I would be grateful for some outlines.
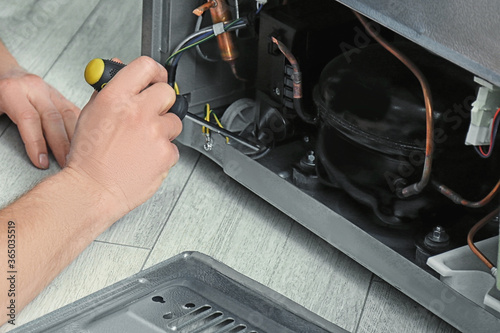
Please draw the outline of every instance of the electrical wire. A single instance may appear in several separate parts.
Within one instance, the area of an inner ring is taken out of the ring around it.
[[[470,230],[467,237],[467,242],[471,250],[491,271],[492,275],[496,276],[496,272],[497,270],[494,264],[476,247],[473,240],[476,233],[496,216],[499,214],[500,208],[497,208],[482,219],[473,226]]]
[[[207,102],[205,110],[205,116],[204,120],[208,122],[210,122],[210,115],[214,115],[213,116],[217,124],[220,128],[224,129],[224,128],[218,117],[212,110],[209,104]],[[210,134],[210,130],[204,126],[202,128],[202,132],[205,134]],[[226,143],[229,144],[229,137],[226,136]]]
[[[496,137],[500,121],[499,120],[498,116],[500,113],[500,107],[496,112],[493,118],[491,131],[490,138],[490,144],[487,152],[484,152],[483,147],[481,146],[476,146],[474,147],[477,153],[483,158],[488,158],[491,156],[494,146],[494,144]]]
[[[208,122],[210,122],[210,106],[207,102],[205,110],[205,116],[204,120]],[[210,134],[209,129],[204,126],[202,128],[202,132],[205,134]]]
[[[420,181],[401,189],[398,194],[399,195],[405,198],[418,194],[426,187],[429,182],[432,169],[434,146],[434,131],[433,108],[432,97],[430,88],[426,78],[417,66],[408,58],[393,46],[389,44],[386,40],[372,31],[364,18],[357,12],[353,11],[353,12],[369,34],[381,45],[403,63],[415,76],[418,80],[421,86],[424,98],[426,113],[426,144],[424,166]]]
[[[165,65],[173,64],[175,62],[174,58],[179,57],[183,52],[204,42],[215,37],[215,35],[212,27],[208,27],[197,32],[189,36],[179,44],[179,45],[166,60]],[[236,19],[224,25],[224,31],[230,31],[240,29],[247,26],[247,20],[241,19]]]
[[[239,0],[235,0],[235,10],[236,18],[238,19],[240,18],[239,5]]]
[[[185,51],[210,39],[215,37],[213,27],[208,27],[206,28],[194,33],[187,37],[174,49],[172,53],[167,59],[164,66],[167,70],[169,74],[168,82],[171,86],[175,82],[177,67],[181,57]],[[224,25],[224,31],[231,31],[243,28],[247,26],[248,22],[246,19],[236,19]]]
[[[196,51],[201,58],[206,61],[211,62],[218,62],[219,60],[220,59],[212,58],[203,53],[199,45],[196,46]],[[203,15],[199,15],[195,27],[195,32],[197,32],[200,30],[202,21],[203,19]],[[239,15],[237,18],[239,19]]]

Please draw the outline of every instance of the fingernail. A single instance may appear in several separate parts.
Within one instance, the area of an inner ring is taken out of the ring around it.
[[[48,155],[43,153],[39,155],[39,163],[41,168],[47,169],[49,166],[49,164]]]

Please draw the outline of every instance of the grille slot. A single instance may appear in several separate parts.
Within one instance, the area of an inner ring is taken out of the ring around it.
[[[254,330],[247,330],[247,325],[237,321],[231,317],[225,316],[223,312],[216,310],[210,305],[203,305],[179,317],[167,320],[167,327],[171,332],[188,333],[260,333]]]

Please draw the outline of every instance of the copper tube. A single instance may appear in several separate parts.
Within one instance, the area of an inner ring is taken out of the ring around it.
[[[482,219],[472,227],[468,234],[467,238],[467,242],[470,248],[475,255],[479,257],[479,258],[490,270],[496,266],[474,245],[473,239],[475,235],[481,228],[492,220],[496,216],[497,216],[500,210],[499,208],[497,208]]]
[[[230,32],[225,32],[217,36],[217,39],[220,51],[221,57],[225,62],[230,62],[238,58],[239,54],[237,49],[233,41],[233,34]],[[211,17],[214,24],[222,22],[227,22],[232,20],[230,9],[225,0],[216,0],[216,5],[210,8]],[[210,2],[214,0],[208,0]]]
[[[489,203],[492,199],[497,193],[500,187],[500,179],[496,184],[489,194],[479,201],[476,202],[472,202],[463,198],[458,194],[452,190],[448,187],[438,182],[433,180],[432,184],[436,190],[447,197],[455,203],[468,207],[473,208],[479,208],[484,206]]]
[[[217,2],[214,0],[208,0],[208,2],[204,4],[193,10],[193,14],[200,16],[207,10],[216,6],[217,6]]]
[[[274,37],[271,37],[271,39],[278,47],[288,61],[291,65],[294,73],[293,78],[293,98],[302,98],[302,92],[301,75],[300,68],[298,62],[295,57],[291,52],[282,42],[278,40]]]
[[[398,194],[405,198],[414,195],[419,194],[427,185],[429,181],[432,168],[434,145],[434,131],[433,108],[432,97],[428,82],[423,74],[414,63],[397,49],[371,30],[366,21],[359,13],[353,11],[368,33],[380,44],[404,64],[415,76],[419,81],[422,88],[426,111],[426,145],[424,165],[422,176],[419,182],[408,186],[402,189]]]
[[[318,116],[312,116],[303,112],[304,109],[302,99],[302,75],[299,64],[297,60],[290,50],[280,41],[275,38],[276,37],[271,37],[272,42],[276,44],[282,53],[292,66],[293,72],[292,76],[293,88],[293,101],[294,109],[298,116],[305,122],[311,124],[316,124],[319,118]]]

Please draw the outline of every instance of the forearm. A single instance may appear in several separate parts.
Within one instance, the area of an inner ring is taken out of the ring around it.
[[[0,272],[0,307],[5,309],[15,298],[16,314],[37,295],[101,233],[120,217],[110,212],[123,211],[115,208],[110,196],[99,188],[93,187],[87,179],[82,179],[66,169],[60,173],[45,180],[13,204],[0,212],[0,257],[2,270]],[[15,229],[15,263],[8,261],[8,235],[9,220]],[[10,284],[7,278],[12,274],[7,271],[15,271],[15,297],[7,296]],[[9,318],[3,315],[0,324],[4,323]]]

